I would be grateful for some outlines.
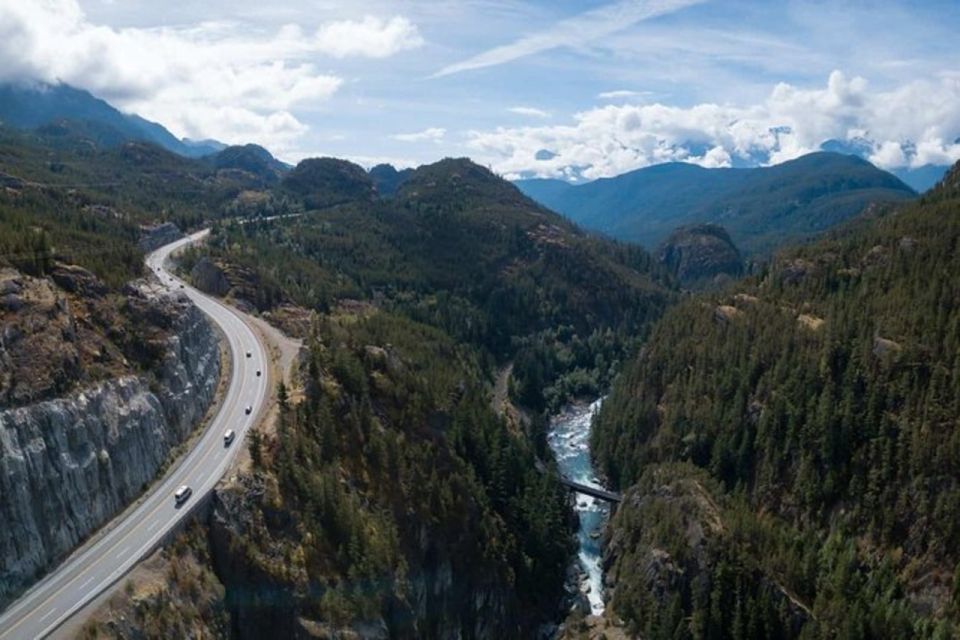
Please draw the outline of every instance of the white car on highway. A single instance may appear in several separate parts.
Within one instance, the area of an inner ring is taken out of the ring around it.
[[[228,429],[224,434],[224,446],[228,446],[234,441],[236,434],[233,429]]]
[[[182,505],[192,494],[192,489],[187,485],[181,485],[176,491],[174,495],[175,501],[178,506]]]

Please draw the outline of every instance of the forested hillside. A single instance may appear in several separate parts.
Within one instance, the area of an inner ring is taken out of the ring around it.
[[[325,310],[341,299],[375,300],[379,306],[442,329],[448,335],[482,349],[492,363],[514,360],[515,395],[528,407],[539,410],[575,396],[594,396],[608,384],[621,358],[641,339],[648,324],[661,313],[672,294],[668,274],[642,249],[589,236],[556,214],[535,205],[511,185],[467,160],[445,160],[414,171],[391,199],[377,198],[371,180],[360,168],[338,159],[306,160],[283,179],[278,192],[309,209],[302,217],[270,222],[218,226],[206,247],[184,257],[188,270],[203,253],[224,265],[237,265],[256,274],[256,305],[264,311],[285,299],[307,308]]]
[[[310,619],[328,629],[383,627],[392,638],[451,637],[531,637],[538,625],[557,616],[571,541],[568,527],[566,494],[554,476],[537,473],[532,446],[524,434],[512,431],[490,408],[483,368],[474,351],[457,345],[441,331],[369,308],[360,314],[341,312],[324,317],[313,333],[304,371],[304,399],[294,404],[281,393],[281,417],[275,434],[254,434],[249,443],[255,472],[222,493],[212,531],[217,568],[227,590],[226,602],[240,638],[258,638],[275,632],[289,638]]]
[[[130,142],[104,148],[99,146],[88,130],[69,122],[24,133],[0,127],[0,265],[10,265],[32,275],[45,275],[56,261],[85,266],[110,285],[119,286],[142,272],[142,253],[138,247],[139,225],[161,220],[173,222],[186,231],[223,215],[242,214],[251,207],[246,202],[270,200],[264,192],[250,189],[263,189],[263,177],[250,172],[232,149],[206,163],[185,158],[148,143]]]
[[[652,637],[759,638],[763,637],[844,638],[957,637],[960,607],[960,297],[960,166],[917,204],[878,211],[826,240],[781,254],[768,269],[719,296],[696,297],[666,312],[637,360],[620,377],[597,422],[593,440],[595,456],[614,485],[625,488],[637,483],[614,522],[608,562],[617,579],[614,609]]]

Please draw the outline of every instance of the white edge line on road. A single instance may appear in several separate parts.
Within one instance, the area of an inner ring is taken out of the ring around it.
[[[53,615],[57,613],[57,609],[53,609],[39,619],[41,623]]]

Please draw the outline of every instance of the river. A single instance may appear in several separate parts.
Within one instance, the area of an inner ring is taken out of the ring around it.
[[[602,398],[588,405],[575,405],[552,417],[548,434],[548,442],[558,462],[560,473],[567,479],[603,489],[594,471],[590,455],[589,440],[592,418],[600,406]],[[584,577],[580,587],[587,597],[593,614],[598,615],[604,611],[602,584],[601,551],[599,536],[609,515],[608,504],[588,496],[576,494],[576,509],[580,522],[580,527],[577,533],[579,547],[578,557]]]

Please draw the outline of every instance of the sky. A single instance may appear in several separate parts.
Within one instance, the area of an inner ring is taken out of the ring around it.
[[[0,82],[63,82],[88,90],[122,109],[159,122],[180,137],[261,144],[289,163],[314,156],[346,157],[366,166],[381,162],[411,167],[447,156],[468,156],[505,176],[595,179],[666,161],[687,161],[710,167],[767,165],[797,157],[833,140],[888,169],[952,163],[960,158],[960,4],[957,0],[870,1],[610,0],[301,0],[0,0]]]

